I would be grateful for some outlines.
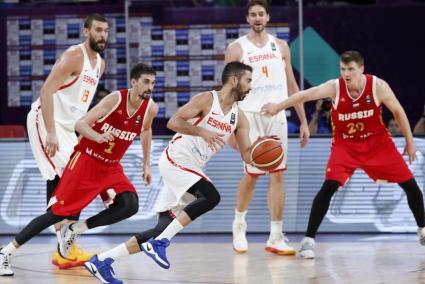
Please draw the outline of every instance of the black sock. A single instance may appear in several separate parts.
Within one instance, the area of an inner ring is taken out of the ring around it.
[[[54,191],[58,184],[60,179],[59,176],[56,175],[54,179],[52,180],[47,180],[46,183],[46,204],[48,204],[52,196]]]

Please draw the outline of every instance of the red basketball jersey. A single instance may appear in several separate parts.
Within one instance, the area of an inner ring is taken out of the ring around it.
[[[376,94],[376,77],[371,75],[366,75],[366,83],[362,92],[358,98],[352,98],[349,93],[343,77],[336,80],[337,94],[332,109],[332,121],[335,141],[357,141],[365,139],[369,137],[379,135],[387,132],[381,116],[382,109],[378,102]]]
[[[119,162],[128,148],[136,137],[141,134],[144,119],[150,100],[151,99],[143,100],[138,109],[130,116],[127,108],[129,93],[128,89],[119,90],[120,102],[117,107],[106,116],[95,123],[92,127],[94,130],[100,133],[111,132],[115,135],[115,139],[113,141],[100,144],[96,142],[83,137],[75,149],[91,156],[104,163],[110,164]]]

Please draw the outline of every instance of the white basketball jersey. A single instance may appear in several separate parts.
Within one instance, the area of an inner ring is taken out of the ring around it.
[[[88,55],[83,43],[78,45],[82,49],[84,58],[82,72],[77,76],[70,76],[53,96],[54,104],[54,119],[56,123],[58,123],[70,131],[74,131],[74,125],[78,119],[80,119],[87,111],[95,93],[100,78],[101,62],[101,58],[99,54],[97,54],[96,66],[92,68]],[[37,106],[36,107],[40,106],[40,98],[33,103]]]
[[[219,101],[218,95],[216,91],[211,91],[213,98],[213,102],[210,111],[206,116],[194,119],[189,122],[195,125],[220,134],[223,134],[222,139],[227,142],[231,134],[234,132],[237,125],[238,111],[238,106],[236,102],[234,102],[231,109],[227,114],[223,114]],[[195,163],[201,169],[216,152],[207,146],[208,145],[201,137],[177,133],[170,142],[168,148],[171,158],[183,155],[187,157]]]
[[[288,97],[287,84],[287,80],[285,70],[286,65],[274,36],[268,34],[268,42],[261,48],[255,46],[252,42],[248,40],[247,35],[241,37],[231,44],[237,43],[241,46],[243,53],[241,62],[245,64],[249,65],[253,68],[252,83],[252,91],[247,95],[243,101],[239,103],[242,110],[252,112],[260,112],[261,108],[267,102],[280,103]]]

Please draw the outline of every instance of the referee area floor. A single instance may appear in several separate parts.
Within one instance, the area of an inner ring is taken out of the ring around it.
[[[260,234],[248,235],[249,251],[244,254],[238,254],[233,251],[231,243],[231,234],[215,235],[182,235],[175,237],[167,250],[167,255],[171,265],[169,270],[162,269],[148,257],[141,253],[117,260],[113,265],[117,277],[126,283],[167,284],[187,283],[194,284],[229,284],[233,283],[278,284],[306,283],[310,284],[325,283],[425,283],[425,248],[419,244],[416,234],[319,234],[316,240],[316,258],[312,260],[305,260],[295,256],[280,256],[268,253],[264,249],[268,235]],[[31,283],[74,283],[101,283],[81,267],[61,271],[51,264],[51,256],[56,244],[56,236],[38,236],[21,248],[13,257],[12,264],[15,276],[11,277],[0,277],[0,284]],[[130,236],[82,235],[77,243],[86,250],[97,253],[127,240]],[[288,234],[291,244],[298,250],[302,235]],[[13,237],[2,235],[0,239],[0,244],[6,244]]]

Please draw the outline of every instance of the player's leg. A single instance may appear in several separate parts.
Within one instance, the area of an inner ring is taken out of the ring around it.
[[[347,182],[354,172],[356,168],[360,167],[358,160],[350,154],[345,146],[339,145],[332,145],[331,152],[326,169],[326,173],[325,180],[321,188],[314,198],[311,209],[308,224],[307,231],[304,238],[301,241],[299,253],[302,258],[314,258],[315,237],[319,227],[329,208],[332,197],[339,188]]]
[[[295,249],[288,245],[288,240],[283,233],[283,215],[285,200],[285,196],[284,177],[282,171],[277,171],[279,172],[270,173],[270,178],[268,194],[268,204],[271,222],[270,227],[270,233],[269,238],[267,242],[266,249],[267,251],[281,255],[293,255],[296,253]]]
[[[406,194],[407,199],[409,207],[414,217],[418,227],[418,234],[419,240],[421,245],[425,245],[425,212],[424,208],[423,195],[415,179],[413,178],[399,184],[402,188]]]
[[[64,219],[64,217],[59,216],[55,215],[49,210],[45,213],[35,218],[15,236],[14,240],[12,241],[4,247],[0,249],[0,276],[12,276],[13,272],[10,265],[12,256],[15,251],[22,245],[48,227]]]
[[[166,212],[160,212],[158,218],[158,223],[154,228],[147,230],[132,237],[127,242],[119,244],[119,245],[109,250],[94,256],[87,262],[85,264],[86,269],[93,275],[104,283],[121,283],[112,274],[112,263],[118,259],[141,252],[141,244],[148,241],[149,239],[157,237],[168,225],[172,222],[173,218],[168,211]]]
[[[168,269],[170,265],[167,259],[165,250],[174,236],[186,226],[200,216],[213,209],[217,205],[219,204],[221,198],[219,193],[215,187],[211,182],[204,179],[200,179],[187,191],[196,197],[196,200],[187,205],[179,215],[165,228],[163,232],[154,239],[149,240],[148,242],[142,243],[141,247],[144,252],[153,259],[163,268]]]
[[[250,204],[253,197],[254,193],[255,186],[257,181],[258,175],[245,174],[242,178],[238,187],[237,192],[237,198],[236,203],[235,216],[232,224],[233,242],[233,248],[236,252],[241,253],[245,253],[248,249],[248,244],[246,236],[247,225],[246,220],[246,215]]]
[[[256,183],[259,176],[265,174],[265,172],[261,171],[250,165],[243,163],[244,169],[244,174],[237,188],[237,195],[235,213],[234,219],[232,225],[232,230],[233,240],[232,244],[235,251],[239,253],[245,253],[248,249],[248,242],[246,236],[247,225],[246,218],[249,206],[253,197]],[[264,135],[263,127],[258,123],[261,123],[259,116],[251,112],[244,112],[250,125],[250,131],[249,135],[252,144],[260,136]]]

